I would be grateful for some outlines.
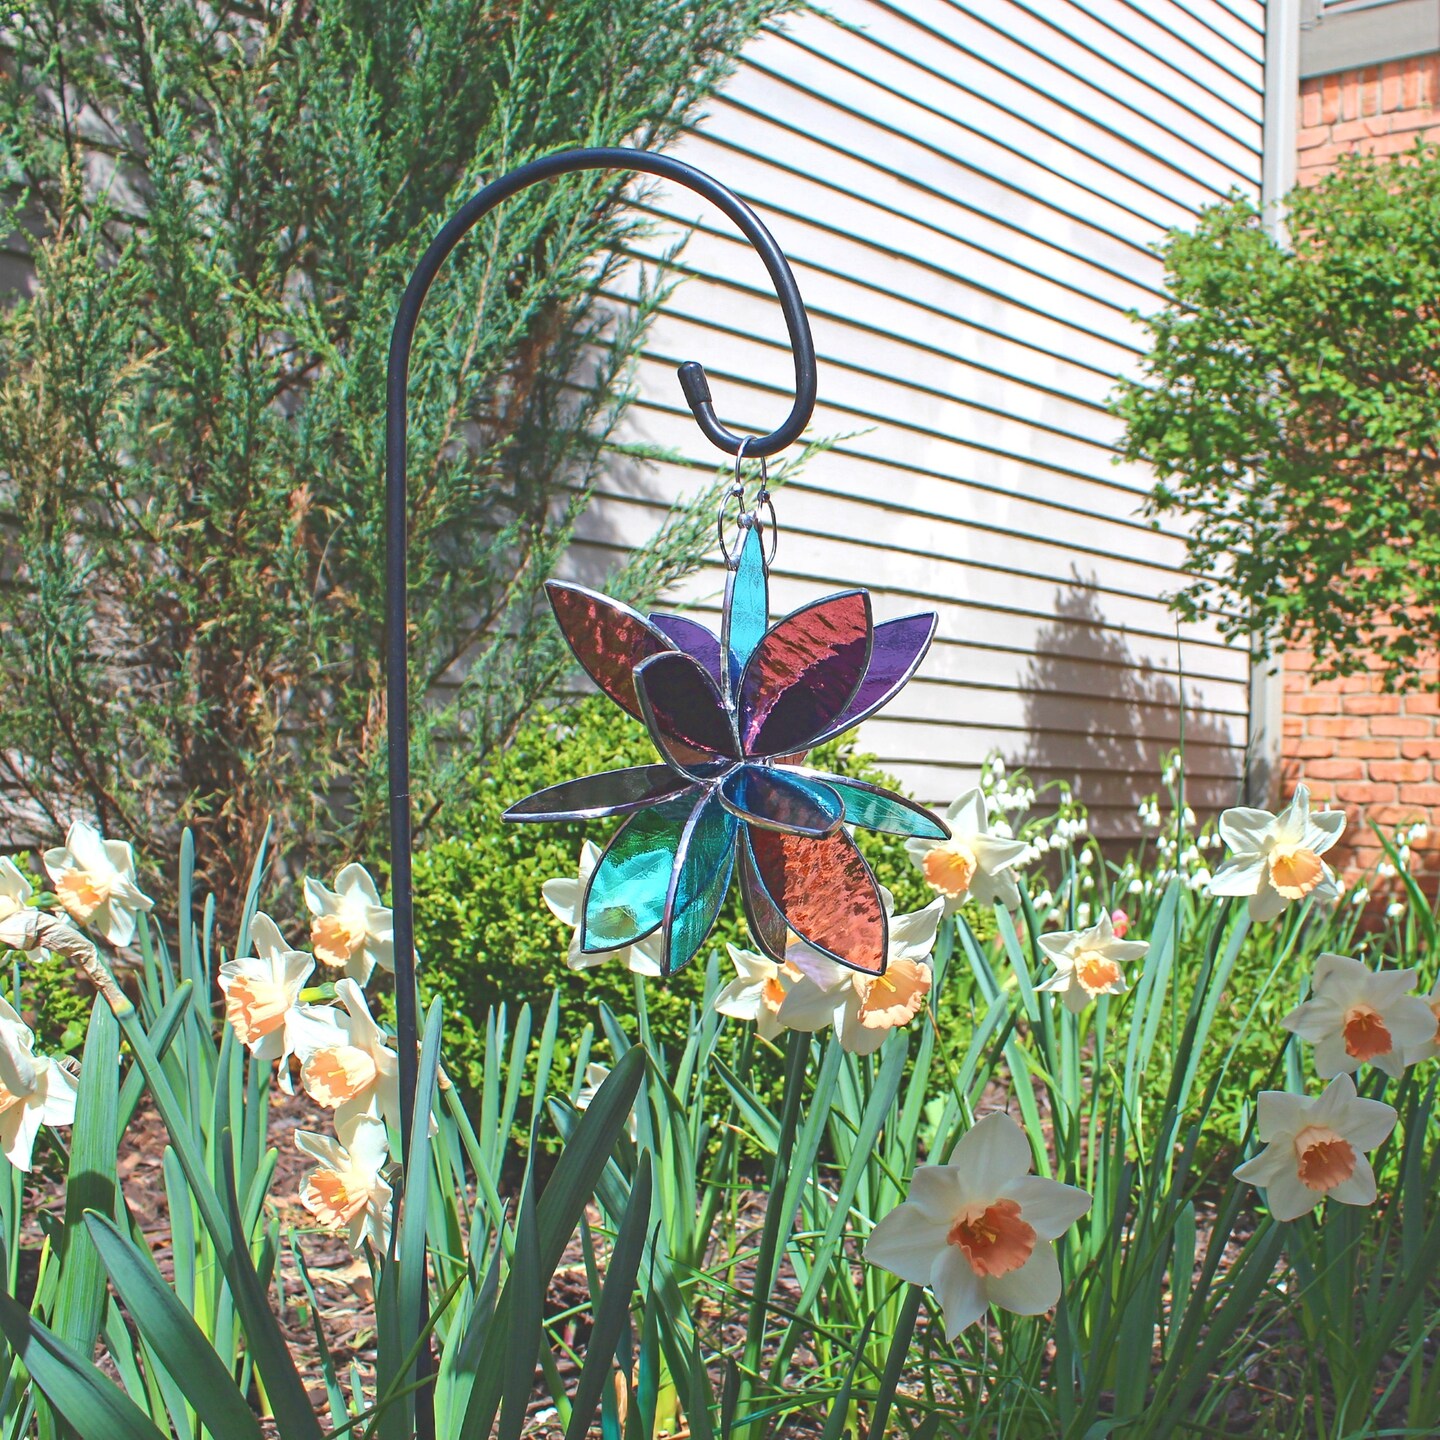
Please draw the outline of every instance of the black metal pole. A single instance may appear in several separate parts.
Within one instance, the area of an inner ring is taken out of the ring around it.
[[[735,223],[764,261],[783,310],[795,362],[796,397],[789,415],[771,435],[745,439],[745,455],[758,458],[774,455],[797,439],[810,419],[816,397],[816,360],[808,319],[791,268],[767,228],[744,202],[706,173],[668,156],[622,146],[565,150],[532,161],[488,184],[457,211],[428,247],[407,284],[392,331],[387,370],[386,433],[386,678],[392,897],[402,1142],[408,1144],[417,1097],[418,1071],[417,995],[415,986],[410,786],[407,606],[407,386],[412,343],[423,301],[443,262],[467,232],[498,204],[533,184],[567,173],[598,170],[643,172],[674,181],[711,201]],[[677,370],[687,403],[706,438],[726,453],[737,454],[743,441],[717,421],[703,365],[692,361]],[[434,1436],[433,1399],[429,1386],[422,1383],[417,1395],[417,1429],[423,1440]],[[428,1345],[421,1353],[417,1378],[423,1382],[431,1369]],[[403,1182],[396,1184],[397,1209],[403,1202]]]

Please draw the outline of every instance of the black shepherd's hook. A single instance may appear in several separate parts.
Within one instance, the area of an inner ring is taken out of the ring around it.
[[[568,173],[595,170],[644,172],[672,180],[710,200],[734,222],[763,260],[782,306],[794,357],[796,396],[790,414],[772,434],[743,440],[746,457],[771,457],[796,440],[808,423],[817,397],[816,360],[808,319],[791,268],[769,231],[749,207],[706,173],[673,158],[637,149],[606,147],[565,150],[531,161],[485,186],[443,226],[420,260],[403,294],[392,333],[387,370],[386,435],[386,673],[392,897],[402,1144],[408,1147],[417,1096],[418,1040],[414,962],[407,621],[407,385],[412,342],[423,301],[439,269],[461,238],[499,203],[535,183]],[[677,369],[686,400],[704,436],[726,453],[737,454],[743,441],[717,421],[704,366],[691,360]],[[434,1434],[428,1386],[422,1385],[416,1414],[422,1435]],[[429,1368],[427,1352],[420,1360],[422,1382]]]

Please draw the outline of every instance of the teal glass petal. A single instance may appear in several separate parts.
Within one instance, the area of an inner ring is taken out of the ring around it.
[[[728,574],[722,630],[722,648],[727,649],[731,657],[732,692],[737,677],[767,629],[768,623],[768,583],[761,526],[755,525],[745,530],[736,569]]]
[[[686,827],[666,909],[666,944],[662,967],[668,977],[693,958],[713,928],[730,882],[734,861],[738,822],[712,793],[696,807]]]
[[[946,841],[951,833],[942,821],[916,802],[872,784],[847,779],[823,772],[805,770],[787,772],[828,786],[839,795],[844,807],[844,818],[847,823],[867,829],[891,834]]]
[[[663,921],[676,853],[695,803],[691,794],[653,806],[630,817],[610,841],[589,881],[585,897],[580,940],[582,950],[593,953],[634,943],[655,930]]]

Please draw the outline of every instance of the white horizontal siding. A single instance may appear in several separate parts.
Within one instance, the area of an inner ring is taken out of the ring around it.
[[[1157,305],[1164,277],[1152,244],[1233,188],[1258,189],[1264,18],[1263,0],[834,0],[831,19],[809,14],[754,42],[702,125],[675,150],[754,204],[790,259],[811,312],[821,371],[813,435],[840,438],[779,495],[780,545],[771,582],[775,614],[829,589],[865,584],[881,620],[923,608],[939,612],[940,634],[917,678],[859,739],[921,797],[941,803],[969,784],[992,749],[1040,779],[1073,783],[1103,835],[1134,836],[1137,798],[1157,788],[1162,755],[1185,732],[1195,798],[1215,806],[1234,798],[1247,732],[1248,660],[1207,625],[1178,629],[1161,596],[1176,585],[1184,538],[1172,521],[1157,530],[1139,514],[1151,477],[1113,458],[1117,427],[1104,408],[1117,376],[1132,373],[1143,342],[1131,314]],[[663,447],[677,459],[649,470],[617,464],[583,523],[572,564],[596,577],[718,463],[683,407],[673,367],[692,358],[705,364],[723,421],[741,434],[772,430],[791,405],[792,366],[781,317],[759,259],[688,191],[656,186],[645,203],[663,224],[641,253],[655,256],[684,227],[695,227],[679,263],[688,275],[651,331],[626,438]],[[724,575],[712,567],[684,587],[700,618],[714,621]]]

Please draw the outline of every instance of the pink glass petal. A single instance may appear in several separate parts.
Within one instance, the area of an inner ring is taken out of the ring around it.
[[[846,710],[868,666],[872,628],[868,593],[857,589],[827,597],[788,615],[767,632],[747,662],[740,684],[739,699],[740,732],[745,755],[761,757],[807,749],[815,735],[827,729]]]
[[[647,658],[664,653],[677,653],[670,640],[635,611],[594,591],[552,580],[546,583],[546,591],[559,626],[576,658],[599,688],[636,719],[643,719],[632,676],[636,667]]]
[[[737,847],[737,864],[742,901],[750,934],[759,950],[778,964],[785,963],[789,934],[789,928],[784,917],[771,899],[758,875],[748,835],[743,833]]]
[[[818,744],[854,727],[889,703],[912,676],[927,652],[939,620],[933,611],[880,623],[875,626],[870,660],[863,678],[844,710],[813,743]]]
[[[750,827],[749,838],[757,875],[787,923],[804,941],[829,954],[845,966],[869,974],[882,974],[887,966],[888,924],[878,885],[858,848],[843,829],[826,838],[816,839]]]
[[[731,720],[714,681],[694,658],[674,651],[644,660],[635,672],[635,684],[641,703],[641,713],[660,751],[685,764],[690,762],[684,751],[699,752],[706,758],[738,758],[738,745]]]

